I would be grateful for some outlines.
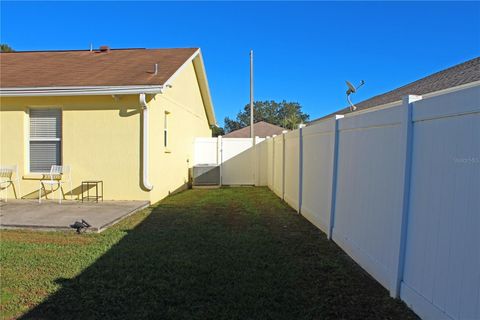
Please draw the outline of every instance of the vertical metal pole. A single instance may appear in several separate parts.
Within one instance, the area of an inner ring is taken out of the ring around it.
[[[254,104],[253,102],[254,98],[253,83],[254,85],[253,74],[253,50],[250,50],[250,136],[252,139],[252,145],[255,145],[254,124]]]

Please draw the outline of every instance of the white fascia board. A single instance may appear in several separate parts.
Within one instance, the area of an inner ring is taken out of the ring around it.
[[[207,117],[210,125],[218,126],[216,120],[208,82],[203,60],[200,49],[197,49],[175,72],[165,83],[163,87],[168,88],[179,74],[183,71],[183,69],[191,63],[193,63],[197,76],[202,97],[204,101],[206,108]],[[199,78],[199,71],[201,75]]]
[[[92,95],[117,95],[138,94],[142,93],[149,94],[157,94],[163,92],[163,85],[134,85],[130,86],[99,86],[77,87],[41,87],[19,88],[0,88],[0,97],[18,97],[41,96],[69,96]]]
[[[218,126],[215,115],[213,104],[211,97],[207,76],[204,64],[202,55],[199,48],[198,54],[193,61],[192,61],[196,72],[197,80],[199,83],[203,101],[207,108],[206,109],[207,116],[210,125]]]
[[[170,86],[176,77],[182,72],[184,68],[192,62],[197,56],[200,52],[200,49],[197,49],[179,68],[175,71],[165,83],[164,85],[165,87]]]

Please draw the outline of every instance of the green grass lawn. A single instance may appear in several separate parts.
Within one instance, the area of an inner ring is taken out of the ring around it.
[[[388,292],[358,266],[321,232],[291,209],[266,188],[224,188],[213,190],[190,190],[170,197],[150,208],[138,213],[100,234],[85,234],[20,231],[1,231],[1,318],[42,319],[345,319],[416,319],[415,315],[400,301],[389,298]]]

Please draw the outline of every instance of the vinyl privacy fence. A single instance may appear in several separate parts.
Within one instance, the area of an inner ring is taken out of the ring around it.
[[[255,141],[256,145],[252,148],[253,139],[247,138],[206,138],[200,137],[195,139],[194,150],[195,150],[194,159],[194,165],[202,165],[207,164],[220,166],[221,185],[266,185],[267,182],[266,171],[261,168],[262,162],[265,166],[268,162],[261,157],[266,155],[266,145],[259,146],[259,143],[266,139],[256,137]]]
[[[480,85],[475,85],[458,90],[423,98],[416,96],[405,96],[402,102],[388,108],[345,116],[337,116],[316,124],[259,142],[252,148],[252,139],[235,140],[209,138],[215,152],[210,152],[203,142],[197,141],[199,160],[214,155],[216,163],[224,163],[224,184],[246,184],[267,185],[272,191],[324,232],[390,292],[391,296],[401,298],[423,319],[480,319]]]
[[[480,319],[480,86],[471,87],[423,99],[417,96],[406,96],[403,102],[388,108],[344,117],[339,116],[265,141],[255,147],[267,149],[267,155],[260,157],[267,162],[261,165],[267,172],[267,184],[271,190],[323,231],[368,272],[390,291],[391,295],[402,299],[423,319]]]

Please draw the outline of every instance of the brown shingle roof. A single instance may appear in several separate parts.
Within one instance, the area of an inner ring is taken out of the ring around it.
[[[410,94],[413,95],[421,95],[450,88],[480,80],[480,57],[478,57],[465,62],[433,74],[406,85],[355,104],[358,110],[366,109],[401,100],[403,96]],[[348,107],[347,107],[338,111],[323,117],[310,121],[310,123],[330,117],[336,114],[345,114],[350,112]]]
[[[263,138],[267,136],[277,135],[281,134],[284,128],[274,125],[264,121],[259,121],[261,122],[254,123],[254,135]],[[235,130],[223,136],[226,138],[250,138],[250,125],[241,129]]]
[[[178,49],[112,49],[107,52],[93,51],[43,51],[0,53],[0,87],[5,88],[73,86],[115,86],[138,85],[162,85],[199,49],[195,48],[182,48]],[[154,66],[158,62],[158,74],[154,76]]]

